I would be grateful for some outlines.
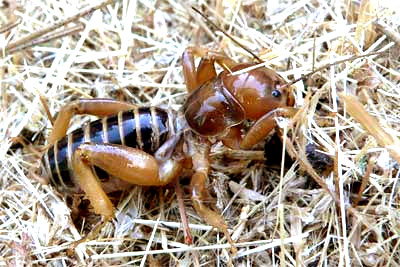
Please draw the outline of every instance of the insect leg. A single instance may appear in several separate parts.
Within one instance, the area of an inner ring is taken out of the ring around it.
[[[193,91],[199,87],[203,81],[205,75],[198,75],[199,70],[202,70],[202,73],[210,73],[213,79],[216,75],[215,68],[213,62],[209,61],[199,65],[198,69],[196,69],[195,62],[195,56],[200,57],[204,56],[203,50],[197,47],[189,47],[183,52],[181,60],[182,60],[182,65],[184,78],[187,90],[189,93]],[[202,81],[197,80],[201,76]]]
[[[240,147],[242,149],[250,149],[256,144],[268,136],[269,133],[277,126],[275,118],[278,117],[293,117],[297,113],[298,109],[291,107],[284,107],[282,108],[278,108],[266,114],[256,121],[246,134],[241,142]]]
[[[99,98],[97,99],[80,99],[64,106],[60,111],[54,124],[53,129],[48,139],[48,143],[52,145],[57,140],[63,137],[66,133],[71,119],[74,115],[81,114],[85,114],[97,116],[102,117],[118,113],[119,111],[123,111],[133,109],[136,107],[135,105],[123,102],[110,99],[105,99]]]
[[[133,184],[153,186],[159,186],[167,184],[181,174],[181,165],[172,159],[158,164],[154,157],[138,149],[119,145],[105,144],[97,144],[83,143],[75,151],[73,157],[73,169],[78,183],[93,207],[96,214],[103,216],[101,222],[84,238],[76,242],[74,246],[94,237],[109,220],[114,217],[114,207],[110,200],[104,191],[99,180],[93,172],[92,165],[97,166],[104,170],[110,174]]]
[[[181,164],[173,159],[168,159],[163,162],[159,162],[151,155],[139,149],[115,144],[99,144],[83,143],[78,147],[74,153],[73,159],[74,165],[78,162],[82,162],[88,166],[93,165],[102,169],[111,175],[133,184],[145,186],[162,186],[169,183],[180,174],[181,168]],[[97,194],[97,190],[92,194],[90,190],[92,180],[84,181],[85,177],[79,176],[79,183],[82,188],[90,199],[96,202]]]
[[[193,91],[206,82],[210,81],[217,77],[214,63],[216,63],[226,70],[232,68],[238,64],[233,60],[223,54],[199,47],[189,47],[182,53],[182,64],[184,77],[186,86],[189,93]],[[195,57],[201,57],[202,59],[196,71],[195,61]]]
[[[197,81],[198,85],[202,85],[202,84],[212,80],[217,77],[217,74],[215,69],[214,60],[212,59],[206,58],[202,58],[197,68]]]
[[[224,145],[232,149],[240,149],[241,139],[241,132],[242,126],[240,125],[236,125],[238,126],[229,127],[231,128],[227,129],[225,133],[221,136],[218,139],[222,141]]]
[[[198,215],[204,219],[208,223],[222,232],[225,236],[227,240],[232,246],[232,251],[236,251],[233,240],[231,239],[226,222],[222,216],[204,205],[204,200],[208,197],[208,193],[206,187],[206,183],[208,178],[209,166],[209,162],[208,158],[210,146],[209,145],[203,144],[197,147],[197,151],[192,155],[193,168],[195,172],[191,179],[191,197],[193,205]]]

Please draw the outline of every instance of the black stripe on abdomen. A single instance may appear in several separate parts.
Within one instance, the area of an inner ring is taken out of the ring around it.
[[[57,148],[57,155],[54,155],[54,146],[50,147],[48,151],[49,166],[52,173],[53,180],[52,183],[61,189],[58,191],[69,190],[74,191],[78,186],[74,183],[73,176],[73,172],[68,165],[68,135],[61,139],[56,142]],[[85,142],[84,135],[84,131],[81,127],[68,134],[72,136],[71,151],[71,157],[79,145]],[[60,175],[59,177],[56,165],[58,163],[58,168]],[[55,156],[57,156],[57,161],[55,160]],[[70,160],[72,161],[72,157]],[[88,125],[84,126],[87,127]]]
[[[90,142],[93,143],[99,144],[104,143],[103,130],[102,120],[101,119],[89,123],[86,127],[89,127],[90,138]],[[75,137],[76,134],[77,136],[78,141],[80,141],[80,138],[82,138],[82,142],[79,142],[79,143],[80,145],[83,141],[83,131],[80,129],[78,129],[73,132]],[[82,132],[82,137],[81,134],[81,130]],[[75,143],[75,138],[74,141]],[[75,150],[74,148],[73,151]]]
[[[73,180],[71,179],[70,170],[68,164],[68,148],[67,143],[68,141],[67,136],[57,141],[53,146],[48,149],[47,153],[49,165],[49,170],[50,168],[52,178],[51,182],[57,187],[62,190],[66,190],[71,189],[75,187]]]
[[[74,184],[71,178],[70,171],[68,164],[68,158],[67,160],[68,154],[68,146],[67,142],[68,142],[67,136],[57,142],[57,146],[58,150],[57,160],[59,171],[61,177],[60,178],[65,186],[69,188],[74,186]]]
[[[154,109],[157,123],[159,138],[159,146],[160,146],[167,140],[169,133],[169,120],[168,122],[169,117],[167,111],[164,110],[156,107]]]
[[[60,178],[56,170],[56,165],[54,151],[54,146],[51,146],[47,151],[47,156],[49,165],[49,169],[51,172],[50,177],[52,178],[51,182],[56,186],[62,186]]]
[[[129,147],[133,147],[137,148],[138,147],[137,140],[136,125],[133,111],[126,111],[122,113],[122,125],[121,125],[124,136],[125,145]]]
[[[115,144],[122,144],[119,130],[118,121],[118,117],[119,116],[115,115],[107,118],[106,122],[107,126],[108,142],[108,143]]]
[[[151,113],[150,108],[145,107],[143,108],[139,108],[139,116],[140,124],[139,122],[141,135],[142,140],[141,149],[146,152],[155,152],[153,151],[152,150],[152,144],[153,142],[152,137],[153,133],[152,124],[152,117]]]
[[[151,108],[147,107],[138,108],[137,117],[134,111],[124,111],[122,114],[122,130],[124,137],[125,145],[130,147],[134,147],[142,150],[148,153],[154,153],[166,140],[168,136],[169,131],[168,122],[168,114],[165,110],[158,108],[154,108],[155,112],[155,117],[156,118],[152,118]],[[158,147],[155,147],[153,144],[155,138],[155,134],[159,135]],[[158,131],[153,131],[153,120],[156,119],[156,126],[159,128],[158,133],[154,133]],[[140,133],[141,139],[139,139],[136,127],[138,124]],[[139,123],[136,121],[139,120]]]

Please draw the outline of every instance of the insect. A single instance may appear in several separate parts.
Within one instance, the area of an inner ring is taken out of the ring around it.
[[[193,205],[196,211],[205,221],[224,233],[228,241],[233,244],[222,216],[205,205],[204,200],[207,195],[206,184],[208,179],[210,143],[207,136],[217,136],[229,147],[248,149],[265,137],[275,126],[275,118],[277,114],[293,112],[293,100],[281,77],[273,71],[264,67],[246,71],[236,76],[229,73],[256,66],[249,63],[238,64],[225,55],[193,47],[185,50],[182,56],[183,72],[187,89],[190,94],[183,108],[184,115],[156,107],[138,107],[132,104],[109,99],[82,99],[65,106],[60,111],[48,140],[49,147],[43,158],[44,165],[52,183],[59,191],[73,193],[83,191],[97,214],[101,215],[103,224],[114,217],[114,208],[96,174],[94,167],[100,168],[112,176],[132,184],[148,186],[164,186],[179,177],[183,168],[182,161],[188,158],[192,159],[193,173],[191,180],[191,196]],[[70,119],[76,114],[89,114],[102,117],[66,135]],[[257,120],[242,139],[241,137],[241,123],[246,119]],[[199,67],[195,67],[194,60],[196,56],[202,57]],[[216,75],[215,62],[225,70]],[[96,233],[101,227],[100,223],[92,232]],[[183,144],[188,148],[184,153]]]

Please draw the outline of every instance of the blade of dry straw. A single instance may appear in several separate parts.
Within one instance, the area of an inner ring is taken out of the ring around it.
[[[0,28],[0,34],[8,31],[15,27],[19,24],[21,23],[21,19],[19,19],[17,20],[12,22],[5,25]]]
[[[5,50],[8,51],[14,49],[26,43],[30,43],[33,40],[39,37],[47,34],[71,22],[75,21],[84,16],[111,3],[114,1],[112,0],[107,0],[96,5],[85,9],[81,11],[76,14],[65,19],[61,20],[50,26],[35,32],[29,35],[18,40],[17,41],[6,46]]]
[[[391,135],[387,132],[379,125],[378,121],[367,112],[363,106],[355,96],[349,95],[345,95],[343,92],[338,95],[343,99],[345,103],[347,108],[347,112],[369,132],[376,140],[379,145],[387,149],[388,149],[390,155],[400,164],[400,144],[399,140]]]
[[[362,44],[366,48],[370,47],[374,41],[376,37],[376,33],[374,30],[374,25],[370,22],[375,19],[376,15],[376,5],[377,5],[376,1],[366,0],[362,0],[360,6],[359,14],[357,24],[355,38],[357,42]]]
[[[79,24],[65,29],[60,31],[55,32],[51,34],[45,35],[43,37],[36,39],[31,40],[33,41],[25,42],[18,46],[10,48],[10,49],[6,52],[11,53],[18,51],[44,43],[49,41],[58,39],[65,36],[74,34],[79,32],[83,30],[84,26],[83,24]]]

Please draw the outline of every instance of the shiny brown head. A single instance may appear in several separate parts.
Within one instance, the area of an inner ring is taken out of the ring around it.
[[[292,106],[294,104],[288,88],[284,86],[287,83],[274,71],[265,67],[261,67],[256,69],[250,70],[238,75],[231,75],[229,72],[225,71],[220,75],[224,85],[241,105],[245,111],[246,118],[252,120],[256,120],[265,114],[279,107]],[[255,64],[248,63],[244,64],[240,64],[231,69],[231,72],[235,72],[247,68],[254,66]]]

